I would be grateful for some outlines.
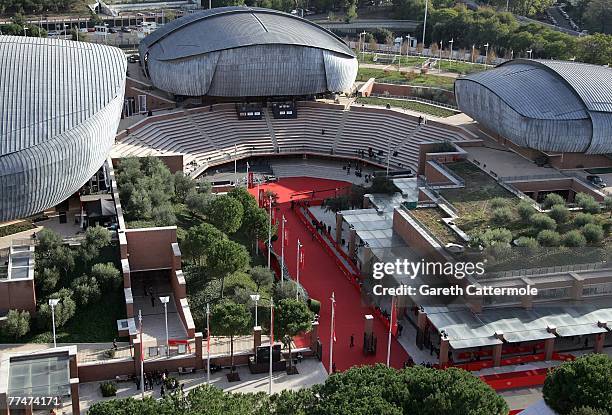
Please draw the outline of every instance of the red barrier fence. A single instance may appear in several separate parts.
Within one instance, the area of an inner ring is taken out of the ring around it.
[[[539,386],[543,385],[549,369],[547,368],[543,368],[541,369],[537,369],[525,371],[496,374],[480,376],[481,381],[482,380],[498,392],[510,389],[519,388],[523,388]]]

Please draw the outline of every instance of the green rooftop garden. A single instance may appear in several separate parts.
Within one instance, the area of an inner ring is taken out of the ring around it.
[[[454,83],[454,78],[436,75],[399,72],[399,71],[391,69],[359,68],[357,77],[357,81],[366,81],[371,78],[375,78],[379,82],[395,82],[410,85],[441,88],[443,89],[452,90]]]
[[[406,109],[431,115],[442,118],[452,116],[457,114],[457,112],[441,107],[416,101],[397,99],[391,99],[375,97],[359,97],[355,102],[371,105],[386,106],[387,105],[398,108]]]

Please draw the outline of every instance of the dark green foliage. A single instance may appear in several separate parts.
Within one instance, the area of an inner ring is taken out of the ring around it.
[[[240,201],[228,195],[221,195],[213,198],[211,202],[207,205],[206,214],[209,222],[215,226],[218,229],[227,234],[233,234],[241,227],[244,211],[244,209]]]
[[[596,222],[596,219],[592,214],[588,213],[577,213],[575,217],[573,222],[575,227],[581,227],[587,224]]]
[[[88,277],[87,275],[83,275],[73,280],[71,287],[74,293],[74,297],[76,301],[79,306],[84,306],[91,302],[97,302],[101,296],[101,292],[99,284],[97,279],[93,277]]]
[[[291,369],[291,343],[293,338],[299,334],[307,332],[311,329],[314,316],[312,312],[304,302],[294,299],[283,299],[275,307],[274,331],[276,336],[280,337],[285,347],[289,347],[289,366]]]
[[[548,216],[542,213],[535,213],[529,219],[532,226],[539,230],[552,230],[556,229],[557,224],[556,224],[555,220]]]
[[[582,407],[573,409],[570,413],[570,415],[607,415],[611,414],[609,412],[602,409],[594,409],[590,407],[586,406]]]
[[[589,243],[595,243],[599,242],[603,239],[604,235],[604,229],[599,225],[591,223],[585,225],[581,228],[581,232]]]
[[[230,336],[230,348],[232,372],[234,369],[234,349],[233,344],[234,336],[248,334],[251,328],[251,315],[245,304],[238,304],[230,300],[225,299],[216,305],[212,311],[210,320],[211,330],[216,336]]]
[[[527,200],[521,200],[517,206],[517,210],[521,219],[525,220],[525,221],[529,219],[533,214],[537,212],[535,208],[533,207],[532,203]]]
[[[100,384],[100,389],[103,397],[107,397],[116,396],[117,389],[115,383],[110,381],[105,381]]]
[[[519,237],[516,241],[516,246],[526,249],[528,252],[532,253],[536,251],[539,247],[540,246],[537,240],[537,239],[530,237]]]
[[[16,340],[24,336],[29,332],[30,328],[30,314],[28,311],[10,310],[9,311],[6,316],[6,320],[1,330],[5,331],[7,335]]]
[[[550,212],[549,211],[549,216],[558,223],[561,224],[567,222],[570,216],[570,211],[563,205],[555,204],[557,205],[552,206]]]
[[[509,201],[507,198],[497,197],[494,198],[489,201],[491,208],[492,209],[496,209],[501,208],[508,207]]]
[[[578,193],[575,197],[575,202],[578,206],[582,208],[584,212],[593,214],[600,212],[600,207],[599,203],[595,200],[593,196],[582,193]]]
[[[261,266],[255,266],[250,271],[250,275],[252,279],[255,283],[257,288],[257,292],[259,292],[261,288],[268,290],[272,285],[274,281],[274,275],[273,271],[265,267]]]
[[[509,207],[499,207],[494,209],[491,213],[491,219],[494,224],[498,226],[505,225],[509,224],[513,220],[514,216],[512,212]]]
[[[507,245],[512,241],[512,233],[508,229],[502,228],[497,228],[493,229],[488,229],[484,232],[475,238],[480,243],[485,247],[487,247],[498,244],[502,244]]]
[[[458,369],[439,370],[420,367],[409,368],[400,371],[380,365],[351,368],[347,371],[330,376],[323,385],[317,385],[295,391],[287,390],[271,396],[263,393],[254,394],[226,393],[216,387],[205,385],[192,389],[186,397],[170,397],[157,401],[147,398],[143,401],[132,398],[97,402],[89,410],[88,415],[197,415],[201,414],[214,415],[367,415],[375,414],[386,415],[416,414],[421,415],[504,415],[508,413],[507,404],[490,387],[468,372]]]
[[[612,412],[612,384],[610,380],[612,376],[612,359],[604,354],[590,354],[579,358],[572,362],[567,362],[552,370],[546,378],[543,389],[544,399],[549,406],[561,415],[569,414],[572,410],[585,406],[604,411]]]
[[[111,263],[101,263],[93,265],[91,269],[91,276],[97,281],[101,288],[105,291],[115,290],[120,288],[123,282],[121,274],[119,270]]]
[[[76,304],[72,298],[74,294],[72,290],[67,288],[63,288],[58,291],[50,295],[49,298],[56,298],[61,300],[55,308],[55,321],[56,327],[62,327],[74,316],[76,309]],[[39,325],[46,328],[51,329],[52,327],[52,312],[48,302],[45,302],[40,305],[36,318]]]
[[[548,193],[543,201],[541,206],[545,209],[549,209],[555,205],[559,205],[564,206],[566,201],[563,197],[558,194],[554,193]]]
[[[559,233],[551,230],[543,230],[538,233],[537,237],[537,241],[538,241],[540,245],[548,247],[556,246],[560,245],[561,237]]]
[[[562,236],[562,244],[567,247],[583,247],[586,245],[587,241],[581,232],[577,230],[573,230],[566,233]]]

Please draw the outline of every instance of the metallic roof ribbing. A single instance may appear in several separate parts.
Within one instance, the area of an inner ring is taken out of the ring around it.
[[[601,66],[569,61],[543,60],[536,60],[532,61],[521,59],[502,64],[502,66],[519,64],[526,62],[546,68],[560,77],[578,94],[583,101],[585,105],[590,111],[603,112],[612,112],[612,68]]]
[[[222,7],[191,14],[168,23],[145,38],[139,47],[141,54],[149,49],[155,49],[157,60],[170,60],[217,51],[247,46],[265,44],[283,44],[319,48],[339,53],[351,57],[355,56],[351,49],[337,36],[323,28],[311,22],[289,14],[269,9],[242,7]]]
[[[484,86],[498,96],[518,113],[524,116],[537,119],[552,119],[561,120],[584,119],[588,118],[588,113],[582,100],[563,80],[543,67],[534,65],[529,62],[518,63],[510,65],[501,65],[494,69],[470,75],[464,78],[460,78],[458,82],[471,81]]]
[[[16,152],[48,141],[74,128],[102,110],[118,96],[123,94],[123,89],[127,64],[124,53],[117,48],[81,42],[28,37],[0,36],[0,148],[0,156]]]

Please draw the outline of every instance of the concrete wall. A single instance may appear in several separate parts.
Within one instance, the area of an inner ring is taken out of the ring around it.
[[[597,201],[602,202],[605,197],[602,193],[594,191],[588,186],[577,179],[569,178],[564,178],[560,179],[535,180],[520,182],[512,182],[511,184],[522,192],[534,192],[533,199],[537,199],[537,193],[541,192],[562,191],[570,190],[570,202],[573,201],[574,195],[577,193],[585,193],[594,197]]]
[[[138,104],[138,95],[146,95],[146,106],[147,110],[156,111],[176,108],[176,102],[159,94],[155,91],[151,91],[152,86],[132,78],[128,77],[126,80],[125,93],[125,98],[132,97],[136,100],[136,107]]]

